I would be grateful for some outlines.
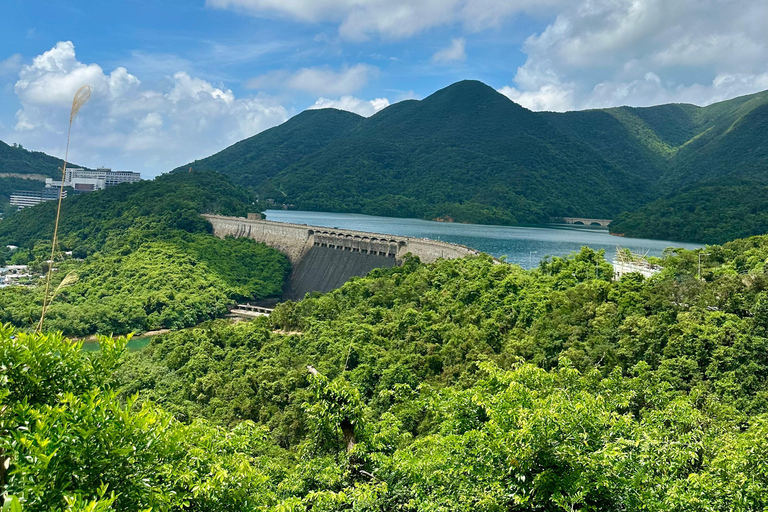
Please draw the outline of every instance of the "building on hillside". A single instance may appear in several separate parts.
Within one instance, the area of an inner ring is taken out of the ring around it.
[[[10,196],[10,204],[17,207],[19,210],[29,206],[33,206],[45,201],[58,200],[58,189],[45,188],[41,191],[15,191]],[[66,198],[67,192],[63,190],[62,197]]]
[[[619,280],[625,275],[629,273],[639,273],[648,279],[663,269],[661,266],[651,264],[644,255],[633,253],[628,249],[623,249],[617,246],[616,256],[613,261],[614,275],[614,280]]]
[[[72,188],[77,192],[85,192],[97,190],[102,190],[109,187],[123,183],[132,183],[140,181],[141,177],[140,173],[129,171],[114,171],[108,168],[99,168],[95,170],[87,170],[80,168],[68,168],[65,172],[63,186]],[[61,188],[62,182],[48,178],[46,180],[46,188]]]
[[[29,267],[26,265],[8,265],[8,266],[0,268],[0,287],[11,286],[20,284],[23,282],[35,277],[34,275],[29,273]]]

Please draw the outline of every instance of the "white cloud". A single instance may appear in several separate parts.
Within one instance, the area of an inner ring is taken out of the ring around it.
[[[705,105],[768,89],[768,69],[766,72],[758,74],[719,74],[709,83],[695,83],[688,85],[671,86],[662,82],[658,76],[649,72],[643,78],[630,81],[606,81],[598,84],[584,102],[582,106],[586,108],[596,108],[620,105],[648,106],[669,103],[691,103],[699,105]]]
[[[206,0],[209,7],[232,9],[246,12],[259,16],[279,15],[308,23],[329,22],[338,23],[340,35],[349,39],[365,39],[374,34],[395,39],[406,38],[433,27],[450,24],[461,23],[467,30],[474,31],[497,25],[510,15],[521,12],[538,12],[552,5],[565,2],[565,0]]]
[[[353,112],[363,116],[368,117],[383,109],[390,105],[388,98],[378,98],[368,101],[347,95],[335,100],[321,97],[309,109],[334,108]]]
[[[22,64],[22,58],[20,54],[15,54],[0,62],[0,77],[16,74],[21,68]]]
[[[16,116],[16,124],[12,139],[32,147],[62,156],[70,105],[75,91],[85,83],[94,87],[90,103],[82,108],[73,128],[73,143],[70,153],[72,161],[86,165],[111,165],[134,169],[148,176],[163,172],[193,159],[207,156],[237,141],[280,123],[288,118],[288,111],[274,99],[262,94],[247,98],[237,98],[232,91],[184,72],[178,72],[167,78],[163,89],[155,90],[144,87],[139,79],[122,67],[107,73],[97,64],[85,64],[77,60],[72,42],[62,42],[22,67],[14,89],[22,105]],[[1,137],[8,140],[8,133]]]
[[[249,80],[247,87],[255,89],[270,89],[286,87],[293,90],[306,92],[319,95],[345,95],[358,91],[368,83],[369,79],[378,74],[378,67],[362,64],[358,64],[352,67],[344,66],[339,72],[327,67],[303,68],[292,73],[282,70],[274,71]]]
[[[570,104],[574,108],[609,106],[624,104],[641,106],[673,101],[681,101],[705,104],[765,89],[768,70],[764,57],[768,52],[768,32],[763,28],[768,15],[768,4],[763,0],[680,0],[672,2],[665,0],[581,0],[564,6],[554,21],[541,32],[528,38],[524,46],[528,61],[516,71],[514,87],[508,86],[501,90],[513,99],[532,107],[548,108]]]
[[[465,38],[454,38],[449,46],[440,50],[433,55],[432,61],[438,64],[448,64],[456,62],[461,62],[467,59],[465,48]]]
[[[509,86],[505,86],[498,90],[498,91],[517,103],[531,110],[540,111],[556,111],[561,112],[573,109],[573,85],[546,84],[541,86],[538,90],[524,92]]]

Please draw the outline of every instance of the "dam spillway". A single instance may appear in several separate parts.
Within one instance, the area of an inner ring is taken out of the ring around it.
[[[479,251],[464,246],[427,239],[296,224],[213,215],[203,215],[213,226],[214,235],[221,237],[229,236],[250,238],[274,248],[285,254],[292,264],[292,271],[284,290],[283,300],[299,300],[312,291],[325,292],[338,288],[353,276],[364,276],[376,268],[386,268],[401,264],[406,254],[411,253],[425,263],[431,263],[439,259],[450,259],[479,254]]]

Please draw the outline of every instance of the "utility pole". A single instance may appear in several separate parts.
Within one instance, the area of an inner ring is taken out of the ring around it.
[[[712,253],[698,253],[698,280],[701,280],[701,260],[702,256],[708,256]]]

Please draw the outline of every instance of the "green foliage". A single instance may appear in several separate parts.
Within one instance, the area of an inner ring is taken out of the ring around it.
[[[180,230],[192,233],[210,233],[210,225],[199,213],[216,213],[226,215],[245,216],[247,212],[258,210],[253,196],[242,188],[234,186],[224,177],[215,173],[194,172],[160,176],[153,180],[115,186],[102,191],[69,197],[63,203],[60,236],[62,250],[76,250],[89,254],[102,249],[116,235],[119,239],[112,245],[123,245],[127,243],[140,243],[150,236],[165,238]],[[2,245],[10,244],[31,248],[37,241],[51,239],[56,211],[56,202],[48,202],[19,212],[0,224],[0,241]]]
[[[49,329],[62,331],[68,335],[83,336],[97,332],[121,334],[159,329],[179,329],[225,315],[228,306],[239,300],[257,300],[280,295],[289,267],[287,258],[275,251],[250,239],[222,239],[200,234],[186,234],[167,241],[147,242],[130,252],[95,254],[81,264],[65,263],[56,274],[54,289],[69,270],[78,277],[77,282],[61,289],[48,310],[45,326]],[[36,324],[42,310],[43,283],[34,288],[12,287],[0,289],[0,321],[31,327]]]
[[[495,224],[543,223],[551,217],[574,216],[617,219],[611,230],[629,235],[713,243],[768,232],[764,213],[768,208],[765,172],[768,154],[762,139],[768,120],[768,93],[763,92],[703,107],[675,104],[641,108],[624,107],[563,113],[527,111],[479,82],[463,81],[439,91],[421,101],[403,101],[367,118],[336,110],[306,111],[281,125],[192,164],[194,168],[215,170],[279,203],[291,203],[303,209]],[[185,173],[189,166],[183,166],[176,171]]]
[[[30,151],[17,144],[9,145],[0,140],[0,173],[4,174],[9,173],[19,175],[41,175],[46,177],[57,178],[61,176],[61,167],[63,164],[63,160],[37,151]],[[81,166],[69,163],[71,167],[81,167]]]
[[[659,199],[633,212],[622,214],[611,223],[610,228],[612,232],[625,234],[629,236],[680,240],[697,242],[724,243],[734,238],[768,233],[768,185],[735,179],[731,179],[726,182],[707,183],[687,189],[677,194]]]
[[[144,350],[118,359],[126,341],[105,339],[101,356],[83,353],[58,336],[0,331],[3,369],[1,450],[11,463],[4,489],[12,506],[33,510],[65,510],[68,503],[104,510],[286,510],[445,511],[548,510],[751,511],[768,507],[768,475],[763,464],[768,452],[768,236],[708,247],[701,280],[696,279],[698,251],[670,250],[661,261],[665,271],[649,280],[634,273],[614,282],[601,254],[585,248],[570,257],[546,260],[529,272],[482,256],[423,265],[416,260],[354,280],[334,292],[280,305],[270,317],[234,325],[221,321],[156,337]]]
[[[60,336],[16,333],[6,325],[0,332],[0,347],[4,369],[0,397],[0,459],[9,461],[8,473],[2,475],[2,492],[9,497],[4,506],[10,510],[184,510],[189,509],[213,511],[263,510],[276,502],[275,489],[270,482],[270,473],[281,456],[280,451],[265,444],[263,433],[250,423],[244,423],[229,432],[202,422],[183,426],[153,404],[134,406],[134,398],[122,404],[108,388],[103,387],[127,341],[102,338],[102,353],[86,353]],[[59,367],[66,368],[68,373],[63,375]]]
[[[223,176],[212,173],[186,173],[162,176],[153,181],[122,185],[65,200],[62,207],[61,248],[72,250],[73,259],[58,261],[53,284],[55,290],[67,273],[77,277],[77,282],[60,290],[48,311],[45,327],[76,336],[100,333],[124,334],[164,328],[179,329],[225,315],[228,307],[237,301],[256,300],[279,296],[290,267],[287,257],[250,239],[219,239],[209,234],[212,226],[198,213],[209,212],[242,215],[256,207],[251,194],[230,184]],[[50,241],[45,239],[53,225],[54,204],[44,204],[18,213],[0,224],[0,240],[22,246],[15,251],[0,253],[0,259],[8,257],[11,263],[30,264],[41,272],[45,272],[50,254]],[[35,327],[41,314],[44,288],[42,283],[32,288],[12,287],[0,289],[0,320],[21,327]]]
[[[287,468],[280,484],[283,510],[308,507],[337,510],[374,502],[373,510],[758,510],[765,506],[768,477],[749,452],[766,450],[764,419],[768,413],[768,277],[768,237],[758,237],[706,248],[711,255],[703,261],[704,282],[695,279],[698,259],[696,251],[674,250],[663,259],[664,273],[650,280],[634,273],[615,283],[602,255],[586,248],[567,258],[552,258],[532,272],[481,257],[444,261],[426,266],[410,260],[404,267],[376,271],[328,294],[280,305],[269,318],[234,326],[221,323],[158,337],[143,351],[130,355],[114,377],[122,395],[157,401],[184,422],[206,417],[227,426],[250,420],[269,430],[272,442],[297,454],[301,463]],[[320,372],[310,377],[308,364]]]
[[[310,210],[365,213],[403,217],[448,218],[456,221],[507,224],[548,222],[548,216],[582,215],[605,218],[641,204],[648,196],[649,178],[639,174],[632,175],[621,166],[607,161],[590,147],[553,126],[541,116],[520,107],[486,85],[465,80],[433,94],[422,101],[402,101],[367,119],[337,110],[308,111],[296,116],[285,124],[241,142],[217,154],[191,164],[195,168],[218,171],[232,177],[237,183],[254,188],[262,196]],[[177,171],[185,172],[189,166],[181,166]]]

